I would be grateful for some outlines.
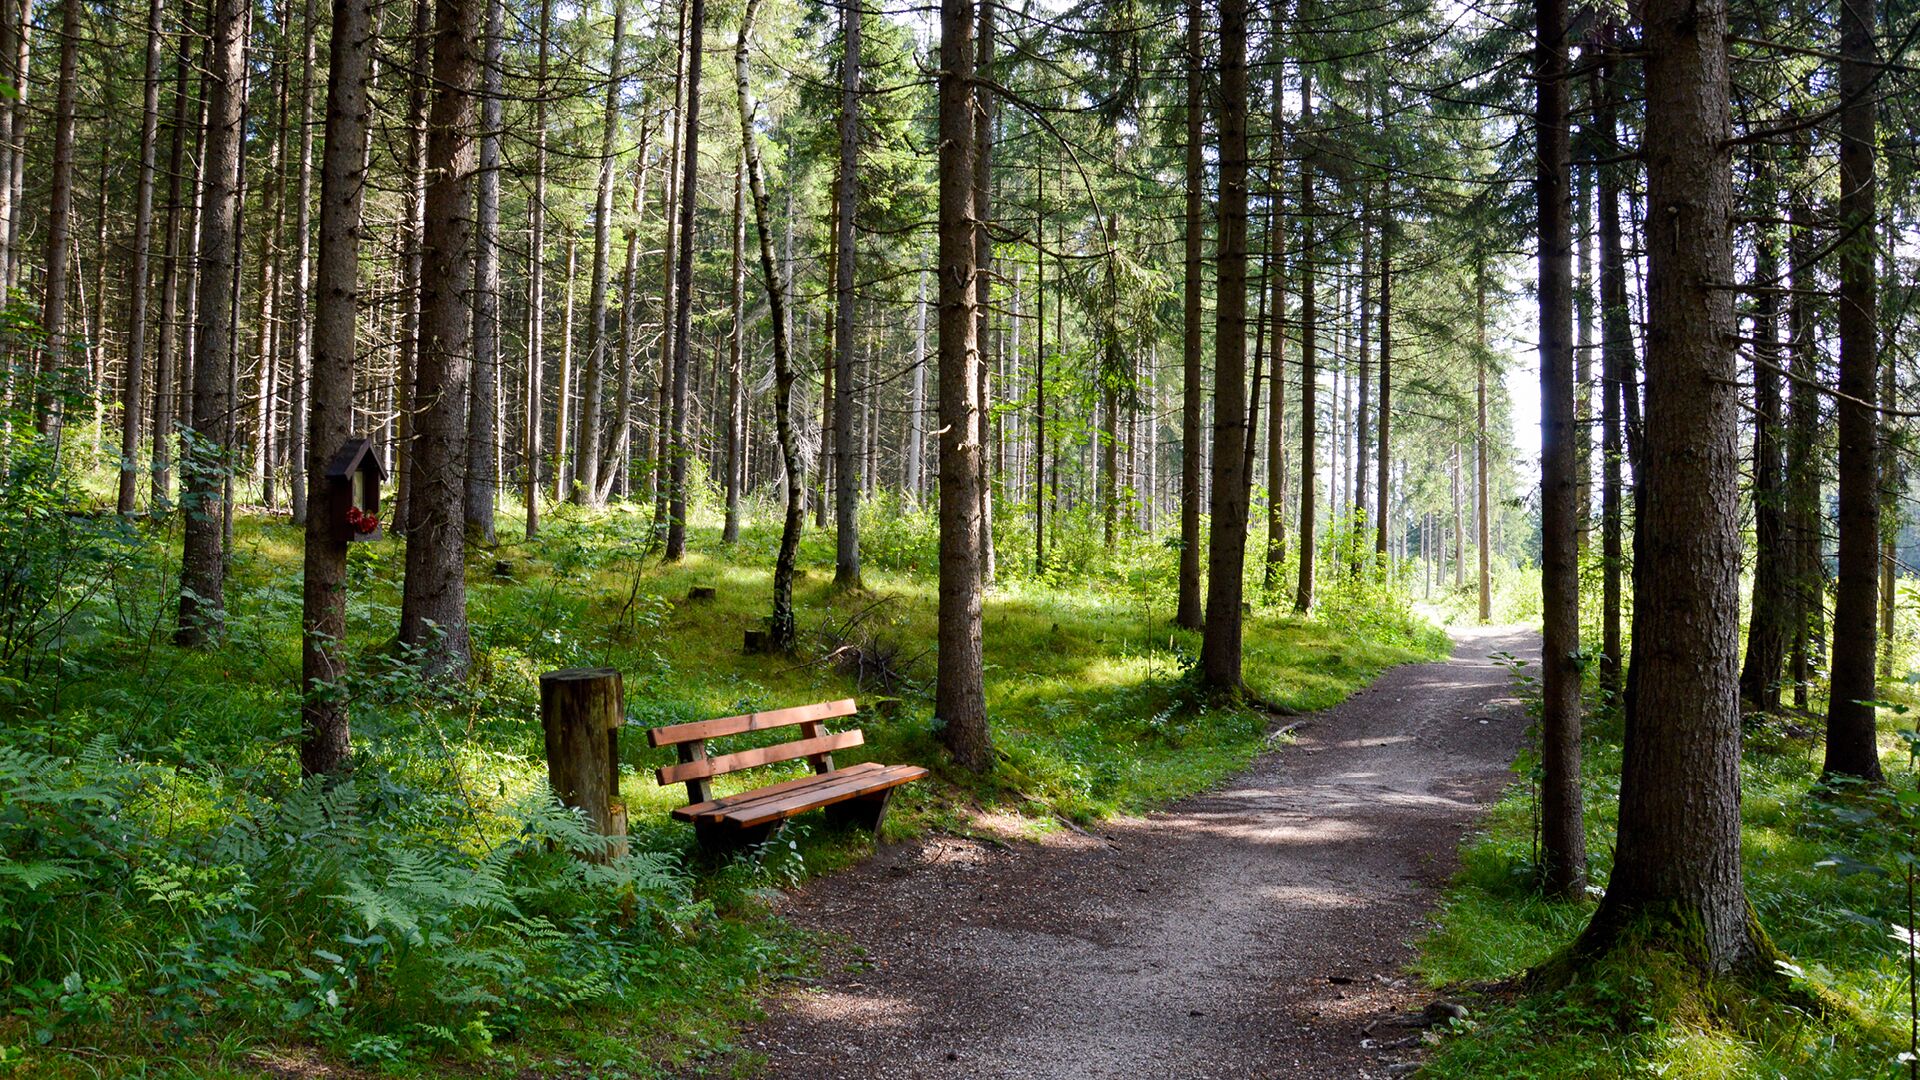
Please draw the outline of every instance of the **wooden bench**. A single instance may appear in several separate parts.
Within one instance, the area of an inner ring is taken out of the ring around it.
[[[836,701],[655,728],[648,732],[650,746],[674,746],[679,762],[656,770],[660,786],[685,782],[690,804],[672,811],[674,817],[694,823],[699,844],[710,850],[729,850],[762,841],[786,820],[813,809],[826,808],[830,819],[858,824],[877,833],[894,789],[928,774],[923,767],[866,762],[836,769],[832,753],[864,744],[860,728],[828,733],[824,721],[854,715],[858,708],[853,698]],[[709,780],[723,774],[806,757],[815,774],[716,799],[711,796]],[[791,740],[715,756],[708,753],[707,740],[784,727],[798,727],[798,736]]]

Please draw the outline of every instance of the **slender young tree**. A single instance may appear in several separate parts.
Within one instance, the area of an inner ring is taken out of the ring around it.
[[[1875,668],[1879,582],[1880,502],[1875,403],[1878,390],[1877,272],[1874,83],[1879,73],[1873,36],[1876,22],[1874,0],[1841,0],[1839,82],[1841,102],[1838,218],[1840,225],[1838,323],[1839,348],[1837,554],[1824,776],[1841,775],[1877,782],[1883,779],[1877,744]]]
[[[368,90],[374,44],[371,0],[333,0],[324,144],[322,153],[317,288],[305,466],[309,505],[322,506],[329,459],[352,433],[353,381],[359,299],[358,282],[370,117]],[[346,696],[337,689],[346,671],[346,544],[335,521],[315,512],[306,522],[303,590],[302,695],[303,735],[300,756],[304,774],[336,774],[346,769],[352,748]]]
[[[223,631],[226,554],[224,525],[230,446],[232,389],[230,383],[235,307],[218,299],[229,294],[237,275],[241,156],[244,137],[245,60],[251,5],[238,0],[215,0],[211,13],[206,72],[207,91],[198,266],[201,298],[195,331],[192,424],[185,433],[181,464],[185,521],[181,581],[175,642],[187,646],[205,646]]]
[[[1618,102],[1614,88],[1614,27],[1603,26],[1600,59],[1590,83],[1597,106],[1598,153],[1609,161],[1597,169],[1599,251],[1600,324],[1603,378],[1602,599],[1602,642],[1600,672],[1603,684],[1615,694],[1623,690],[1622,585],[1625,558],[1624,513],[1625,421],[1628,397],[1637,394],[1631,314],[1627,300],[1627,273],[1622,233],[1617,118]]]
[[[1615,863],[1602,903],[1575,950],[1581,956],[1648,941],[1675,947],[1683,958],[1708,972],[1766,969],[1773,957],[1745,895],[1741,866],[1738,671],[1740,534],[1738,511],[1740,393],[1736,379],[1731,281],[1732,178],[1729,157],[1728,10],[1723,0],[1644,0],[1640,10],[1646,69],[1645,155],[1648,205],[1667,209],[1646,218],[1647,283],[1646,413],[1636,548],[1636,690],[1627,709]]]
[[[938,650],[935,710],[940,721],[939,736],[961,768],[981,773],[992,767],[993,750],[984,701],[979,483],[983,453],[976,419],[978,383],[977,248],[972,231],[979,226],[974,205],[975,108],[973,6],[970,0],[942,0],[939,76],[938,260],[940,436],[940,536]]]
[[[483,0],[435,0],[432,55],[433,98],[428,122],[426,216],[422,257],[417,404],[413,460],[415,482],[406,539],[406,570],[401,610],[400,641],[424,649],[431,669],[448,674],[464,673],[470,659],[466,611],[463,451],[467,397],[467,362],[473,315],[470,302],[473,270],[472,218],[479,36]]]

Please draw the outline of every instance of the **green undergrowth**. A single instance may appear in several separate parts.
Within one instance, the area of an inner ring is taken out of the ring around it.
[[[986,692],[999,762],[984,780],[947,768],[931,711],[937,534],[930,515],[881,500],[864,515],[865,588],[833,588],[831,534],[808,533],[796,595],[804,641],[796,656],[748,656],[741,640],[765,616],[776,533],[754,524],[728,549],[703,511],[687,559],[669,567],[650,555],[643,513],[558,511],[531,543],[503,519],[504,542],[468,564],[475,674],[463,683],[433,679],[394,641],[404,547],[394,539],[351,547],[347,643],[356,759],[351,781],[329,788],[297,776],[301,533],[283,520],[243,515],[237,523],[223,644],[201,653],[168,644],[179,536],[162,525],[57,552],[67,575],[47,591],[75,603],[0,671],[0,1075],[244,1076],[286,1067],[301,1075],[671,1075],[703,1060],[746,1061],[732,1041],[770,979],[808,969],[815,944],[768,913],[777,892],[865,856],[871,841],[810,816],[755,854],[718,864],[695,851],[690,828],[668,816],[686,792],[656,785],[651,771],[671,758],[646,746],[646,727],[853,695],[868,743],[836,758],[927,764],[935,776],[899,791],[888,836],[993,828],[1030,832],[1142,811],[1220,781],[1267,746],[1271,714],[1200,699],[1188,687],[1198,636],[1169,626],[1175,552],[1158,539],[1130,533],[1111,549],[1090,541],[1092,520],[1064,521],[1051,563],[1034,571],[1018,521],[1004,529],[1001,580],[985,604]],[[1343,577],[1314,621],[1256,604],[1246,624],[1246,679],[1262,702],[1301,712],[1337,703],[1391,664],[1438,655],[1446,640],[1382,587]],[[611,665],[624,675],[627,728],[619,747],[632,853],[601,867],[572,857],[598,842],[545,793],[536,683],[541,671]],[[722,780],[719,792],[774,781],[798,766]]]
[[[1748,897],[1765,932],[1785,957],[1771,976],[1701,980],[1675,954],[1630,944],[1528,993],[1526,974],[1561,956],[1591,918],[1594,905],[1544,901],[1535,887],[1535,805],[1530,783],[1515,785],[1462,850],[1462,869],[1441,904],[1436,927],[1421,943],[1416,970],[1430,985],[1480,1001],[1476,1019],[1443,1044],[1419,1075],[1434,1077],[1726,1077],[1843,1078],[1904,1076],[1910,1018],[1907,945],[1894,936],[1913,922],[1906,890],[1920,796],[1897,729],[1906,723],[1888,711],[1884,725],[1891,788],[1878,793],[1818,788],[1819,752],[1801,723],[1762,717],[1748,735],[1743,766],[1743,843]],[[1617,723],[1601,719],[1585,742],[1588,843],[1595,896],[1611,870],[1620,759]]]

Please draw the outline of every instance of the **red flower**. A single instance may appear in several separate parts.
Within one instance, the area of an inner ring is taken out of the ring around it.
[[[360,534],[370,534],[379,528],[380,522],[377,515],[363,511],[358,507],[349,507],[346,513],[346,521]]]

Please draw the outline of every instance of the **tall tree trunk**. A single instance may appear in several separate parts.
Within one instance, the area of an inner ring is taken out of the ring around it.
[[[1604,900],[1578,947],[1584,953],[1646,942],[1673,947],[1704,970],[1759,969],[1771,959],[1744,891],[1741,862],[1738,687],[1738,579],[1742,545],[1737,512],[1739,391],[1733,346],[1732,263],[1726,6],[1716,0],[1648,0],[1641,6],[1648,100],[1644,141],[1648,205],[1670,210],[1647,217],[1647,414],[1636,549],[1636,695],[1627,712],[1615,862]]]
[[[1215,395],[1207,605],[1200,661],[1202,684],[1215,691],[1236,692],[1241,689],[1243,567],[1248,505],[1244,474],[1247,469],[1246,308],[1248,191],[1247,90],[1247,0],[1221,0],[1219,8],[1221,49],[1219,128],[1220,180],[1215,349]]]
[[[861,51],[863,12],[856,4],[842,8],[843,53],[838,136],[838,161],[834,194],[836,250],[834,271],[835,317],[833,333],[834,399],[834,438],[836,558],[835,585],[844,588],[860,588],[861,580],[858,536],[859,462],[854,439],[855,396],[854,365],[854,340],[856,241],[855,219],[858,203],[858,158]]]
[[[346,673],[346,543],[335,520],[324,512],[327,462],[351,434],[362,214],[367,168],[370,110],[367,93],[374,47],[371,0],[333,0],[324,147],[322,152],[318,264],[305,468],[309,505],[316,511],[307,518],[303,588],[302,693],[303,734],[300,757],[304,774],[336,774],[346,769],[352,748],[346,696],[333,691]]]
[[[1375,551],[1383,576],[1387,570],[1389,526],[1392,400],[1392,270],[1393,212],[1392,189],[1389,183],[1387,190],[1387,206],[1380,230],[1379,279],[1379,345],[1376,507],[1375,512]]]
[[[980,504],[981,579],[984,585],[991,585],[997,572],[993,532],[993,483],[985,448],[989,440],[992,402],[991,378],[997,345],[994,339],[991,288],[993,280],[992,241],[988,226],[992,221],[992,160],[996,97],[993,93],[975,93],[974,211],[978,224],[973,233],[976,247],[977,339],[979,362],[977,366],[978,436],[982,448],[978,489]],[[977,77],[989,81],[994,78],[995,24],[993,2],[978,3]]]
[[[256,325],[258,346],[256,414],[253,475],[262,505],[275,506],[273,478],[278,396],[277,304],[279,289],[279,246],[284,233],[284,156],[291,71],[285,53],[289,13],[282,11],[279,25],[274,30],[268,67],[274,100],[273,131],[277,134],[271,138],[261,181],[261,220],[267,225],[260,230],[256,299],[258,304]]]
[[[626,14],[624,0],[614,0],[613,34],[609,47],[609,71],[604,102],[598,179],[595,204],[594,255],[589,298],[587,356],[583,371],[572,499],[577,504],[595,506],[605,503],[598,486],[601,466],[601,417],[607,359],[611,349],[608,325],[608,290],[610,277],[613,198]]]
[[[312,282],[312,92],[316,58],[314,0],[305,0],[302,19],[302,58],[299,124],[299,159],[296,186],[294,285],[292,299],[291,331],[293,335],[288,462],[292,468],[305,468],[308,449],[307,417],[312,348],[309,293]],[[305,525],[308,517],[308,485],[298,478],[289,478],[292,524]]]
[[[910,501],[917,507],[924,495],[923,467],[925,458],[925,432],[924,423],[926,370],[930,362],[928,350],[927,321],[926,271],[921,271],[915,307],[916,352],[910,379],[906,440],[904,451],[903,486]]]
[[[141,130],[134,231],[129,269],[128,308],[128,330],[123,387],[117,511],[130,516],[135,510],[138,473],[137,458],[143,423],[148,307],[149,251],[152,237],[154,176],[158,130],[160,85],[164,40],[164,0],[149,0]]]
[[[463,517],[469,545],[492,546],[496,541],[495,529],[496,421],[496,387],[501,359],[498,326],[501,291],[499,243],[504,24],[504,0],[486,0],[477,188],[473,336],[473,358],[468,419]]]
[[[412,63],[409,72],[406,225],[402,246],[402,324],[395,398],[397,408],[394,477],[395,529],[403,533],[412,526],[413,460],[416,448],[414,433],[422,406],[417,390],[423,319],[422,281],[426,220],[426,194],[428,185],[429,97],[433,41],[434,0],[415,0],[411,30]]]
[[[1628,306],[1619,171],[1623,166],[1613,162],[1597,168],[1601,350],[1603,363],[1602,652],[1600,666],[1602,685],[1615,694],[1623,690],[1622,606],[1625,553],[1623,532],[1625,496],[1623,470],[1627,450],[1623,440],[1627,397],[1637,393],[1631,312]],[[1602,62],[1590,77],[1597,108],[1598,154],[1609,159],[1618,157],[1617,100],[1614,90],[1614,28],[1609,24],[1603,31]]]
[[[736,169],[731,237],[731,326],[729,337],[727,384],[727,415],[724,543],[738,542],[741,506],[742,428],[745,420],[742,395],[742,371],[745,328],[745,281],[744,277],[745,241],[745,141],[749,134],[743,127],[742,160]]]
[[[45,351],[39,366],[36,410],[40,433],[52,439],[58,459],[67,400],[80,385],[72,377],[69,339],[66,328],[73,191],[73,159],[76,120],[77,64],[80,33],[80,0],[63,0],[59,68],[54,117],[54,132],[46,246],[42,329],[45,335]]]
[[[1537,166],[1535,192],[1538,205],[1542,472],[1542,566],[1543,622],[1541,739],[1543,774],[1541,794],[1543,884],[1550,895],[1570,899],[1584,894],[1586,864],[1581,789],[1581,692],[1575,442],[1579,437],[1575,408],[1570,165],[1568,106],[1567,0],[1536,0],[1535,82],[1537,93]]]
[[[1317,382],[1319,377],[1316,352],[1317,310],[1315,261],[1317,232],[1313,151],[1306,138],[1313,114],[1312,72],[1304,58],[1301,62],[1301,114],[1297,140],[1300,176],[1300,297],[1300,375],[1301,379],[1299,501],[1297,524],[1299,560],[1294,609],[1297,613],[1307,613],[1314,605],[1317,466]]]
[[[1186,0],[1184,269],[1182,363],[1183,387],[1181,463],[1181,533],[1176,624],[1187,629],[1201,629],[1205,620],[1200,587],[1201,446],[1205,387],[1202,374],[1202,307],[1205,230],[1204,205],[1204,6],[1200,0]]]
[[[687,61],[697,34],[689,32],[690,0],[677,0],[675,89],[672,128],[663,184],[663,279],[662,324],[655,390],[655,425],[652,467],[649,471],[648,489],[653,499],[653,542],[664,547],[669,529],[669,488],[667,471],[673,436],[671,390],[676,334],[680,204],[686,125],[687,82]]]
[[[177,422],[176,369],[177,343],[180,339],[179,316],[181,253],[181,218],[187,130],[191,118],[188,76],[193,63],[191,24],[191,3],[183,3],[176,55],[173,113],[170,134],[165,252],[162,261],[160,326],[155,348],[154,405],[152,424],[152,469],[150,507],[157,514],[171,503],[172,446]],[[5,208],[0,208],[0,230],[4,230]],[[0,175],[0,193],[8,186],[4,177]]]
[[[210,17],[203,183],[198,262],[201,298],[196,328],[193,418],[182,455],[184,530],[181,584],[175,642],[185,646],[203,646],[224,629],[225,546],[224,541],[225,481],[231,463],[228,437],[231,427],[229,376],[234,325],[234,308],[223,300],[237,274],[240,165],[244,135],[245,55],[251,6],[238,0],[216,0]]]
[[[977,248],[973,232],[978,225],[974,203],[975,112],[973,7],[969,0],[942,0],[939,76],[938,259],[940,374],[940,548],[937,680],[935,710],[942,721],[938,734],[960,768],[983,773],[993,764],[993,752],[983,693],[982,599],[979,486],[983,448],[978,441],[978,385]]]
[[[1789,623],[1789,561],[1784,516],[1781,435],[1783,418],[1778,337],[1778,264],[1777,231],[1771,223],[1757,225],[1753,277],[1757,290],[1753,315],[1755,408],[1753,439],[1753,479],[1751,485],[1756,543],[1753,587],[1745,657],[1740,675],[1741,700],[1750,707],[1764,711],[1777,705]],[[1763,215],[1775,204],[1770,162],[1755,161],[1755,207]]]
[[[1478,551],[1478,619],[1483,624],[1491,622],[1491,557],[1487,365],[1488,361],[1488,284],[1485,251],[1476,247],[1475,261],[1476,323],[1475,376],[1476,398],[1476,540]]]
[[[775,370],[774,399],[776,432],[785,479],[785,505],[780,542],[774,571],[772,609],[768,628],[771,647],[782,652],[792,649],[798,636],[792,601],[792,587],[799,540],[804,525],[805,478],[791,412],[792,389],[796,374],[792,357],[785,285],[775,266],[770,212],[754,121],[758,107],[753,97],[748,68],[749,47],[759,0],[747,0],[735,53],[736,93],[756,230],[761,273],[768,298],[773,329],[773,346]]]
[[[1875,84],[1878,74],[1874,38],[1875,0],[1844,0],[1840,5],[1840,192],[1836,209],[1840,227],[1838,324],[1839,342],[1837,569],[1824,773],[1881,781],[1874,701],[1880,537],[1879,479],[1875,402],[1878,390],[1876,245]]]
[[[436,0],[432,54],[433,99],[429,119],[425,231],[422,249],[420,345],[418,356],[418,414],[414,443],[415,484],[406,547],[406,567],[399,637],[403,643],[424,649],[431,669],[450,674],[463,673],[470,662],[464,576],[464,482],[462,454],[466,430],[467,355],[472,327],[472,213],[479,27],[483,0]]]
[[[1263,589],[1271,596],[1277,589],[1285,552],[1285,506],[1288,476],[1286,453],[1286,382],[1285,373],[1286,277],[1283,198],[1285,184],[1284,155],[1288,147],[1284,105],[1285,48],[1282,4],[1272,5],[1269,32],[1270,124],[1268,257],[1273,276],[1267,287],[1271,294],[1269,310],[1272,354],[1267,435],[1267,466],[1266,539],[1263,572]]]
[[[687,395],[690,360],[694,226],[697,197],[699,114],[701,99],[701,76],[706,0],[687,0],[687,19],[684,135],[676,243],[678,247],[674,292],[674,330],[672,353],[668,527],[664,556],[671,563],[684,556],[686,542],[687,489],[686,485],[689,448],[686,443]]]
[[[1033,490],[1035,553],[1035,575],[1045,573],[1046,557],[1046,512],[1048,504],[1045,494],[1047,474],[1047,422],[1046,401],[1047,353],[1044,231],[1045,219],[1045,176],[1040,162],[1035,159],[1036,205],[1034,244],[1036,271],[1035,309],[1036,331],[1035,416]],[[1184,548],[1181,556],[1182,592],[1184,597],[1186,556]]]
[[[1790,424],[1786,448],[1785,479],[1786,524],[1790,554],[1790,587],[1789,676],[1793,683],[1794,707],[1806,710],[1813,673],[1812,642],[1824,620],[1824,589],[1821,559],[1821,467],[1817,453],[1822,405],[1817,391],[1818,361],[1811,296],[1816,277],[1811,207],[1806,184],[1807,139],[1796,139],[1788,172],[1788,253],[1790,297],[1787,312],[1789,364],[1793,376],[1789,392]]]
[[[523,432],[522,466],[525,471],[523,490],[526,538],[532,540],[538,533],[542,451],[543,387],[545,317],[545,269],[547,158],[547,106],[551,43],[552,0],[540,0],[537,39],[533,190],[529,207],[529,308]]]
[[[12,286],[17,262],[15,246],[19,213],[12,178],[24,155],[27,97],[30,85],[30,53],[33,27],[32,0],[19,0],[1,7],[0,59],[8,92],[0,100],[0,286]]]

